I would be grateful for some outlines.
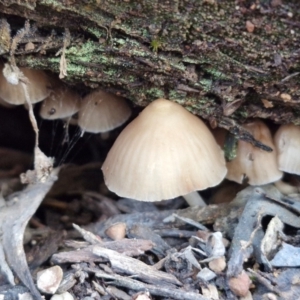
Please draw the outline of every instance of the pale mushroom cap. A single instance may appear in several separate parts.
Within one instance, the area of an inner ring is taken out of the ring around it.
[[[82,102],[79,112],[78,117],[78,125],[85,131],[95,133],[106,132],[114,129],[120,126],[127,121],[131,114],[131,110],[124,98],[115,95],[110,93],[105,92],[101,90],[96,90],[85,97]]]
[[[180,105],[165,99],[158,99],[146,107],[139,116],[126,127],[121,133],[110,150],[102,167],[106,184],[109,189],[120,196],[145,201],[157,201],[174,198],[198,190],[202,190],[220,183],[227,173],[223,153],[205,124],[197,117],[190,113]]]
[[[40,116],[45,119],[49,119],[51,120],[65,118],[69,117],[78,112],[80,105],[80,101],[81,99],[79,95],[68,87],[66,86],[61,86],[54,88],[50,95],[43,101],[40,112]]]
[[[41,101],[47,97],[50,93],[49,82],[48,76],[44,72],[40,70],[36,70],[25,68],[20,68],[20,69],[29,81],[27,86],[29,97],[32,103],[36,103]],[[26,103],[25,94],[20,82],[15,85],[8,82],[4,76],[2,70],[4,65],[1,65],[0,78],[0,97],[5,101],[11,104],[16,105],[21,105]]]
[[[226,178],[242,184],[246,176],[250,185],[262,185],[277,181],[281,178],[283,174],[278,168],[276,151],[269,128],[261,121],[256,120],[243,126],[243,127],[251,133],[255,139],[272,148],[273,152],[267,152],[259,148],[255,147],[249,143],[239,140],[236,158],[227,163],[228,172]]]
[[[281,125],[275,135],[274,140],[276,147],[278,155],[278,161],[279,169],[285,172],[300,175],[300,127],[293,124],[286,125]]]

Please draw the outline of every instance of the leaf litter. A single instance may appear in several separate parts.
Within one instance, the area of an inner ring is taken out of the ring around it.
[[[127,199],[114,199],[99,180],[94,180],[95,174],[100,174],[98,162],[82,166],[68,165],[62,168],[57,181],[57,174],[50,175],[45,182],[33,182],[24,189],[10,193],[1,200],[0,217],[1,238],[0,259],[1,263],[0,290],[0,299],[21,299],[19,295],[27,295],[28,299],[39,299],[60,296],[69,299],[138,299],[143,297],[155,299],[298,299],[300,295],[298,261],[300,246],[299,196],[283,196],[274,185],[259,187],[245,187],[230,203],[212,204],[205,207],[182,208],[183,202],[180,198],[155,204]],[[41,287],[37,273],[54,267],[61,271],[50,275],[57,286]],[[14,178],[8,169],[6,180],[0,183],[5,187]],[[32,218],[34,213],[42,200],[41,206]],[[24,165],[29,160],[24,157]]]

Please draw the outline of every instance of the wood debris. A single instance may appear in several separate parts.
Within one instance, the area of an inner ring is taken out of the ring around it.
[[[86,173],[88,169],[84,167],[73,167],[71,174],[77,174],[77,190],[73,193],[68,193],[68,178],[62,173],[63,185],[58,181],[45,200],[43,208],[57,221],[51,224],[64,224],[66,231],[62,234],[58,234],[37,220],[33,224],[42,228],[26,230],[26,245],[27,259],[32,271],[39,269],[46,270],[49,266],[46,260],[51,256],[50,263],[62,268],[60,283],[52,299],[62,299],[91,297],[96,299],[105,296],[120,299],[159,298],[208,300],[209,299],[253,299],[266,297],[271,294],[288,299],[296,299],[300,293],[297,283],[297,259],[299,252],[298,242],[300,238],[297,234],[290,234],[286,228],[300,228],[299,214],[300,208],[296,197],[283,196],[273,184],[263,187],[247,187],[238,193],[232,202],[204,207],[173,210],[171,201],[164,208],[152,204],[131,205],[135,201],[128,199],[122,199],[115,201],[96,191],[86,191]],[[66,201],[57,202],[61,196],[69,198],[79,197],[86,208],[98,207],[96,221],[91,224],[91,218],[84,219],[78,218],[79,224],[61,223],[59,215],[82,213],[81,209],[77,210]],[[0,295],[28,293],[39,300],[39,292],[34,293],[35,286],[29,273],[24,277],[20,277],[29,290],[19,285],[6,285],[4,290],[0,288]],[[26,205],[26,201],[14,201],[14,195],[11,201],[0,209],[2,214],[12,207]],[[9,275],[11,264],[10,256],[1,252],[7,264],[1,264],[2,270]],[[25,199],[25,189],[17,196]],[[282,289],[283,282],[289,282],[288,288]],[[33,193],[38,186],[32,185]],[[83,174],[83,183],[78,179]],[[99,203],[105,203],[100,210]],[[40,251],[46,246],[47,251]],[[39,289],[45,294],[47,290]],[[153,211],[149,211],[149,207],[153,207]],[[10,215],[17,211],[11,210]],[[150,295],[143,294],[146,290]],[[71,181],[75,177],[69,176]],[[47,190],[51,187],[49,183]]]

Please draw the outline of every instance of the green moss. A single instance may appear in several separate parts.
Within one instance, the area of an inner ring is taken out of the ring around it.
[[[128,51],[130,54],[138,57],[145,57],[150,56],[142,50],[140,49],[132,49]]]
[[[80,65],[74,63],[68,62],[67,63],[67,72],[68,76],[80,77],[84,75],[86,71],[86,68]],[[56,73],[57,72],[59,72],[60,58],[61,57],[52,57],[47,60],[51,63],[51,64],[55,66]]]
[[[223,80],[221,79],[225,80],[228,79],[228,76],[224,73],[217,69],[213,68],[206,68],[206,72],[207,72],[212,75],[213,75],[214,78],[218,80]]]
[[[164,92],[160,89],[153,87],[155,88],[150,88],[145,90],[145,95],[151,99],[165,98],[163,97],[165,97]]]
[[[179,92],[176,90],[170,90],[169,93],[168,98],[171,100],[176,100],[177,103],[182,104],[186,102],[186,93]]]
[[[84,26],[82,24],[81,28],[87,32],[91,34],[97,38],[99,39],[101,38],[105,38],[106,40],[107,32],[107,31],[101,28],[96,27],[92,27]]]
[[[67,73],[70,75],[77,77],[79,76],[79,77],[83,76],[86,72],[86,68],[80,65],[75,64],[71,63],[67,63]]]
[[[126,44],[126,40],[124,39],[114,39],[114,43],[116,43],[120,45],[125,45]]]
[[[88,41],[80,45],[72,46],[66,49],[66,57],[75,61],[78,59],[81,61],[86,62],[91,62],[91,60],[95,54],[96,49],[100,51],[101,50],[101,46],[99,44],[92,41]]]
[[[185,71],[186,69],[186,67],[183,63],[179,62],[173,61],[169,59],[164,58],[164,60],[170,64],[170,66],[171,66],[176,69],[180,71]]]
[[[102,72],[110,77],[114,77],[117,76],[117,70],[112,68],[108,68],[110,69],[106,69],[102,71]]]
[[[202,89],[207,92],[211,90],[212,86],[212,80],[208,79],[202,79],[199,81]]]
[[[150,48],[151,48],[153,52],[157,53],[159,48],[161,48],[162,44],[163,43],[159,40],[161,39],[155,39],[153,40],[152,40],[150,44]]]
[[[187,57],[184,57],[182,61],[186,63],[194,64],[198,64],[199,63],[199,59]]]

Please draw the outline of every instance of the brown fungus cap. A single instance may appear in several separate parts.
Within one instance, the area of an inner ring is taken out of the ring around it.
[[[278,160],[279,170],[289,173],[300,175],[300,127],[293,124],[289,124],[285,125],[281,125],[275,135],[274,139],[278,155]]]
[[[180,105],[165,99],[159,99],[154,101],[143,110],[141,114],[122,131],[109,152],[102,168],[107,187],[120,196],[145,201],[157,201],[174,198],[181,195],[185,195],[197,190],[202,190],[220,183],[227,173],[223,153],[205,124],[197,117],[190,113]]]
[[[233,160],[227,163],[228,172],[226,178],[242,184],[246,179],[250,185],[262,185],[274,182],[278,180],[283,176],[282,172],[278,169],[276,149],[269,129],[265,124],[265,123],[259,120],[255,120],[252,122],[244,125],[243,127],[251,133],[255,139],[272,148],[273,152],[267,152],[259,148],[255,147],[251,144],[240,139],[238,143],[237,156]]]
[[[55,87],[49,96],[43,101],[40,112],[40,116],[45,119],[53,120],[56,119],[61,119],[69,117],[78,112],[80,105],[80,101],[81,99],[79,95],[68,87],[64,85],[60,85]]]
[[[131,110],[124,98],[115,95],[101,90],[96,90],[91,93],[84,98],[81,105],[78,115],[78,124],[82,129],[83,131],[95,133],[106,132],[114,129],[120,126],[127,121],[131,114]]]
[[[51,90],[50,87],[50,83],[48,77],[44,72],[40,70],[36,70],[25,68],[20,68],[20,70],[28,80],[29,82],[27,86],[29,97],[32,103],[36,103],[41,101],[45,99],[49,95]],[[11,104],[16,105],[21,105],[26,103],[25,94],[20,82],[16,84],[13,84],[7,81],[7,80],[3,74],[4,69],[2,64],[0,69],[0,97],[5,101]],[[6,68],[9,66],[7,65],[4,67]]]

